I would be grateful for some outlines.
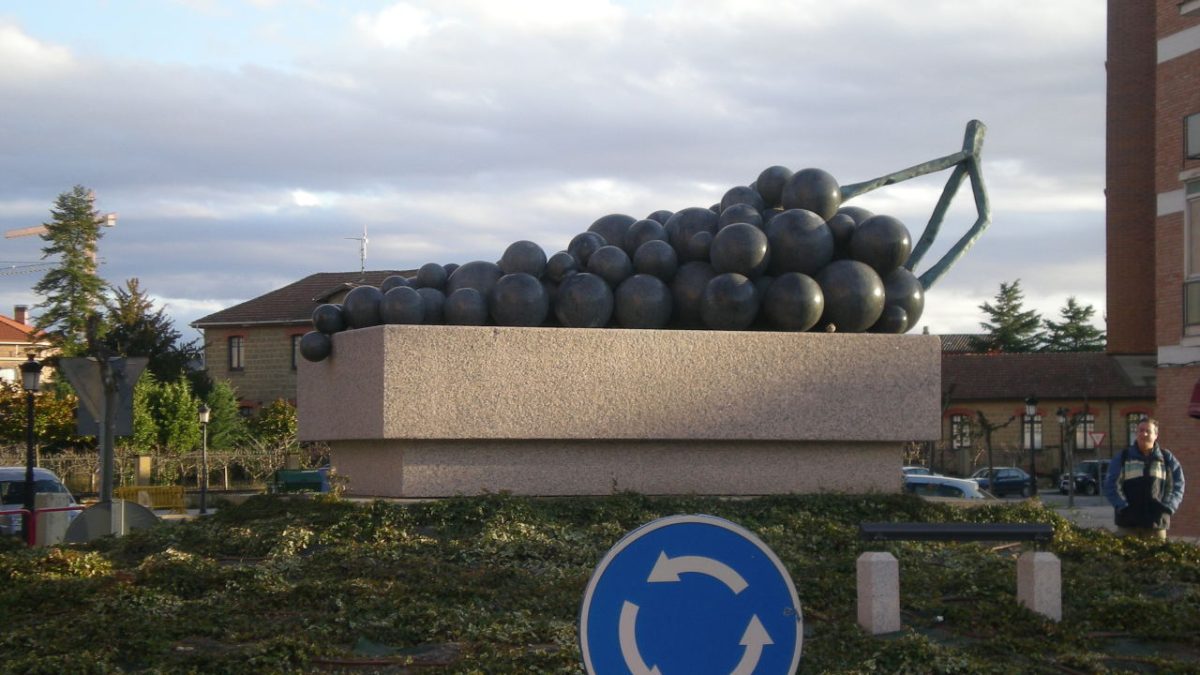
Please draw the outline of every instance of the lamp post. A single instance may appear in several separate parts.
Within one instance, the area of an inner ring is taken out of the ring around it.
[[[1062,465],[1064,473],[1067,477],[1068,503],[1069,508],[1074,506],[1074,484],[1075,480],[1073,466],[1073,458],[1070,457],[1070,453],[1066,450],[1066,439],[1067,426],[1069,421],[1067,408],[1061,407],[1057,409],[1056,414],[1059,425],[1060,433],[1060,462]]]
[[[202,431],[202,474],[199,510],[199,515],[207,515],[206,503],[208,480],[207,443],[207,428],[210,418],[210,409],[206,404],[201,403],[198,409],[198,416]]]
[[[40,375],[43,365],[34,360],[34,354],[28,354],[28,360],[20,365],[22,376],[22,385],[26,395],[26,469],[24,489],[24,507],[26,514],[22,519],[22,536],[25,541],[32,544],[29,538],[31,523],[35,504],[34,495],[34,466],[35,460],[34,437],[35,409],[35,394],[40,390]]]
[[[1032,394],[1025,399],[1025,411],[1029,426],[1030,472],[1031,489],[1030,493],[1032,497],[1038,495],[1038,487],[1036,469],[1036,456],[1034,426],[1034,418],[1037,412],[1038,399]]]

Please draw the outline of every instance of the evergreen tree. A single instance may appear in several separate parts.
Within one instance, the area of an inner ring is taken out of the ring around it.
[[[989,318],[991,322],[980,322],[985,335],[971,340],[971,345],[974,350],[982,352],[996,351],[1009,352],[1030,352],[1038,350],[1044,338],[1040,328],[1043,320],[1035,310],[1022,310],[1023,294],[1020,288],[1020,280],[1016,279],[1010,285],[1001,281],[999,293],[995,297],[995,305],[985,302],[979,307]]]
[[[1046,351],[1104,351],[1106,344],[1106,334],[1092,325],[1091,320],[1095,312],[1091,305],[1079,306],[1074,297],[1069,297],[1066,305],[1059,311],[1063,322],[1044,321],[1046,333],[1045,346]]]
[[[250,433],[257,441],[268,444],[291,447],[298,446],[296,407],[284,399],[277,399],[261,410],[251,423]]]
[[[232,385],[226,381],[216,381],[206,399],[206,403],[210,409],[210,421],[208,427],[208,444],[210,449],[221,450],[231,449],[241,443],[247,433],[245,421],[240,412],[237,402],[237,395]]]
[[[195,341],[183,344],[181,334],[175,329],[171,320],[162,309],[155,309],[153,302],[141,288],[137,277],[127,280],[125,288],[113,288],[113,300],[107,304],[108,329],[103,339],[104,344],[121,356],[144,356],[150,359],[146,370],[162,382],[174,382],[188,374],[190,364],[200,358],[200,350]]]
[[[35,328],[46,331],[51,341],[62,350],[62,356],[78,356],[87,352],[87,320],[102,307],[105,284],[98,275],[95,257],[98,239],[102,236],[97,213],[94,209],[94,194],[83,186],[75,186],[72,191],[61,194],[51,212],[52,221],[44,224],[47,231],[41,238],[48,244],[43,248],[43,259],[58,255],[59,263],[36,284],[33,290],[45,297],[41,313],[35,321]]]
[[[183,454],[199,447],[201,442],[201,433],[198,417],[199,402],[193,397],[188,379],[180,379],[174,382],[159,382],[151,373],[144,373],[135,386],[132,446],[144,453],[164,452],[170,454]]]

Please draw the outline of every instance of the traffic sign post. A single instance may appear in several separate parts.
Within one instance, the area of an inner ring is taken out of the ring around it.
[[[1102,445],[1106,436],[1106,432],[1089,432],[1089,434],[1093,449],[1094,448],[1100,448]]]
[[[674,675],[706,673],[740,675],[787,675],[797,670],[802,650],[802,613],[795,587],[785,567],[774,553],[750,531],[730,521],[708,515],[678,515],[655,520],[627,534],[601,559],[586,589],[580,615],[579,637],[585,669],[592,674]]]

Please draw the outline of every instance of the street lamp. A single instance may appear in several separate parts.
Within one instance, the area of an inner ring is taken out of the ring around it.
[[[1065,441],[1068,422],[1069,422],[1068,413],[1069,411],[1065,408],[1061,407],[1057,409],[1056,414],[1059,425],[1060,433],[1060,463],[1067,478],[1067,488],[1069,497],[1068,506],[1073,508],[1074,504],[1074,485],[1075,479],[1073,465],[1073,458],[1067,450]]]
[[[202,475],[200,499],[199,515],[207,515],[206,503],[208,480],[207,439],[207,428],[210,418],[210,409],[206,404],[201,403],[198,409],[198,416],[200,424],[202,428]]]
[[[1025,412],[1029,425],[1029,446],[1030,452],[1031,496],[1036,496],[1038,492],[1038,487],[1036,469],[1036,457],[1034,427],[1034,418],[1037,412],[1038,399],[1032,394],[1025,399]]]
[[[20,365],[22,376],[22,385],[26,395],[26,439],[27,445],[24,502],[24,507],[26,514],[22,519],[22,536],[26,542],[32,544],[29,537],[34,507],[34,466],[35,460],[34,437],[35,409],[35,394],[40,390],[40,376],[43,365],[34,360],[34,355],[30,353],[27,361]]]

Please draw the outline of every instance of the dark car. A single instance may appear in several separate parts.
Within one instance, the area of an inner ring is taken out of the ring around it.
[[[1076,464],[1073,473],[1075,482],[1074,493],[1092,496],[1099,494],[1104,480],[1107,475],[1110,460],[1086,460]],[[1059,490],[1061,494],[1068,494],[1069,490],[1068,475],[1064,473],[1060,478]]]
[[[1023,497],[1028,497],[1031,490],[1030,475],[1018,467],[994,467],[994,480],[989,479],[987,467],[983,467],[972,474],[971,479],[977,482],[981,488],[998,497],[1010,494],[1018,494]]]

